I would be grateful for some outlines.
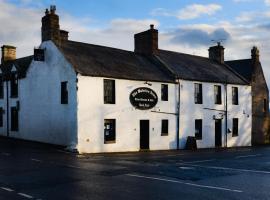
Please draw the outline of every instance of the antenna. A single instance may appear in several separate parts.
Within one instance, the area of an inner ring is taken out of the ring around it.
[[[221,43],[227,40],[225,39],[218,39],[214,40],[214,39],[210,41],[214,43],[215,43],[219,46],[221,46]]]

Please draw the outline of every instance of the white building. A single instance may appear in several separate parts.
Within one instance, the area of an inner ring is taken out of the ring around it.
[[[219,45],[209,49],[210,58],[206,58],[162,50],[158,49],[158,32],[153,26],[147,31],[135,35],[135,52],[76,42],[68,40],[68,32],[59,29],[59,19],[53,6],[45,15],[42,20],[42,42],[39,48],[34,50],[34,56],[16,59],[16,48],[9,46],[3,46],[1,71],[2,81],[0,85],[0,108],[2,112],[0,116],[0,134],[4,136],[67,146],[72,149],[76,148],[80,153],[138,151],[144,149],[156,150],[177,149],[184,149],[188,136],[196,136],[198,148],[249,146],[251,142],[251,88],[247,81],[224,63],[224,48]]]

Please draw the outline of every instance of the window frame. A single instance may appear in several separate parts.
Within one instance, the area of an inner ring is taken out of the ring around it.
[[[104,119],[104,144],[111,144],[116,143],[116,119]],[[111,128],[109,129],[108,130],[107,125],[108,125],[111,124]],[[112,131],[110,132],[112,133],[109,132],[109,134],[108,136],[106,130],[107,131]],[[109,136],[110,134],[112,134],[112,136]],[[108,137],[112,137],[113,138],[108,138]]]
[[[168,136],[169,134],[169,120],[167,119],[162,119],[161,122],[161,136]]]
[[[239,135],[239,118],[233,118],[232,121],[232,137],[238,137]]]
[[[197,104],[203,104],[203,88],[201,83],[194,83],[194,103]]]
[[[168,101],[168,93],[169,87],[168,89],[168,84],[161,84],[161,101]]]
[[[214,100],[216,105],[222,105],[222,89],[220,85],[214,85]]]
[[[103,92],[104,104],[116,104],[115,85],[115,80],[111,79],[104,79],[103,82]]]
[[[198,140],[202,140],[203,123],[203,120],[201,119],[195,119],[194,128],[195,128],[194,131],[194,135],[197,141]],[[197,133],[197,129],[199,130]]]

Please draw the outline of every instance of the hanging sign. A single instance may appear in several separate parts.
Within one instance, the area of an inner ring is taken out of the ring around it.
[[[130,101],[133,106],[138,109],[143,110],[147,110],[153,108],[157,104],[158,100],[157,94],[151,89],[150,88],[142,87],[140,88],[138,88],[132,91],[130,95]]]

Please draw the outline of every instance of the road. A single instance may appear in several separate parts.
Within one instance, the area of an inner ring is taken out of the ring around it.
[[[110,199],[125,200],[151,199],[155,200],[192,199],[214,199],[243,199],[247,200],[260,199],[270,199],[270,147],[243,148],[220,150],[179,151],[147,152],[112,154],[79,155],[66,152],[59,148],[52,146],[4,139],[0,137],[0,200],[25,200],[29,199],[42,200],[106,200]]]

